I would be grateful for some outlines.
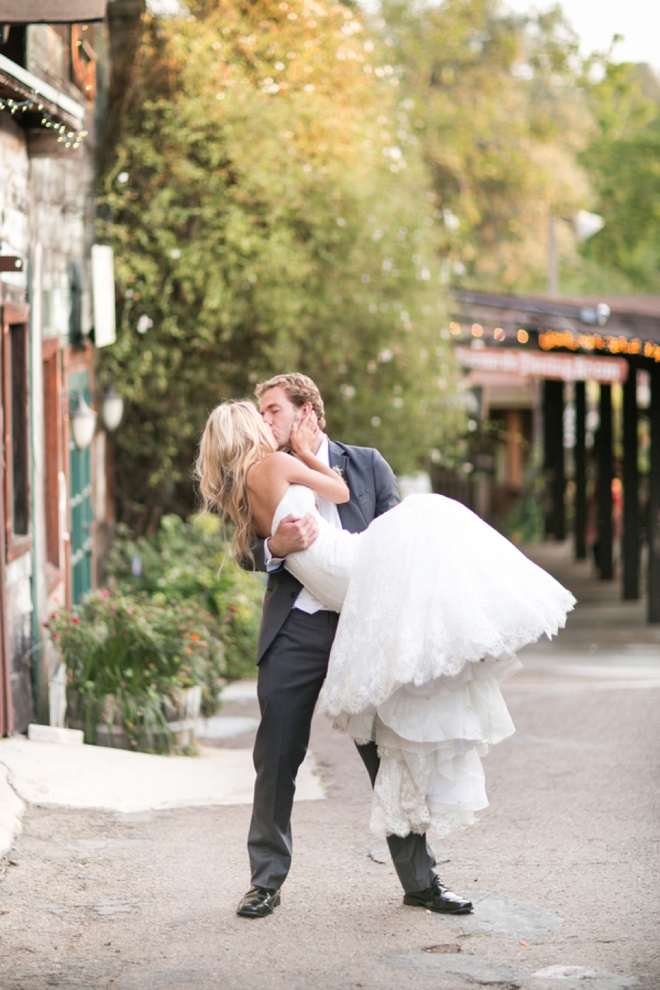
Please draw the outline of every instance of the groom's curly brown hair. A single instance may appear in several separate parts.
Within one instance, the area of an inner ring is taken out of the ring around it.
[[[301,408],[308,401],[311,405],[317,417],[319,428],[324,430],[326,423],[324,412],[324,404],[318,388],[311,378],[299,373],[289,373],[276,376],[257,385],[255,389],[255,395],[260,400],[263,394],[271,389],[278,387],[284,391],[289,399],[296,407]]]

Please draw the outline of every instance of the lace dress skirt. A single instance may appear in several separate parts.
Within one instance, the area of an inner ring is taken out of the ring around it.
[[[499,688],[501,680],[521,667],[514,653],[543,634],[553,636],[562,626],[576,599],[567,590],[522,554],[512,544],[460,503],[435,494],[408,497],[401,505],[373,521],[357,545],[319,708],[358,742],[377,741],[381,763],[375,789],[371,826],[375,834],[405,834],[433,829],[441,834],[474,820],[474,812],[487,807],[481,758],[491,746],[514,732],[514,727]]]

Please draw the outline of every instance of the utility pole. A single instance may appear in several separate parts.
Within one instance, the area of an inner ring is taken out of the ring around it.
[[[548,281],[548,293],[551,298],[557,298],[559,295],[559,277],[556,226],[556,219],[551,208],[548,218],[548,257],[547,261]]]

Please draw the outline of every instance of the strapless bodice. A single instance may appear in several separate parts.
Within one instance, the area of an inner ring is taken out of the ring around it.
[[[334,527],[319,515],[314,492],[305,486],[291,485],[275,510],[271,531],[273,535],[284,517],[291,515],[299,517],[311,512],[317,516],[319,527],[318,537],[307,550],[292,554],[286,558],[285,566],[299,581],[329,609],[340,612],[346,593],[349,578],[362,534],[355,534]]]
[[[271,535],[275,533],[282,519],[288,515],[302,516],[310,512],[317,514],[316,496],[312,490],[303,485],[291,484],[275,511],[272,522]]]

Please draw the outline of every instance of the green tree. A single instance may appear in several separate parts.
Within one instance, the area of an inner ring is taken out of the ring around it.
[[[147,19],[120,140],[103,179],[106,230],[114,242],[120,292],[118,341],[101,360],[100,380],[115,381],[128,400],[127,418],[117,437],[119,515],[139,531],[152,531],[163,511],[186,511],[190,505],[190,466],[207,411],[221,398],[249,394],[257,380],[283,370],[302,370],[316,379],[327,401],[331,433],[352,442],[376,444],[399,472],[427,459],[432,448],[450,451],[462,418],[450,401],[454,372],[448,345],[440,334],[445,316],[440,294],[439,229],[431,190],[415,144],[394,137],[408,119],[394,71],[379,64],[360,17],[343,5],[260,2],[250,5],[193,2],[190,16],[173,20]]]
[[[446,279],[499,289],[523,291],[545,287],[549,213],[561,215],[592,204],[588,180],[577,159],[594,128],[586,97],[578,40],[568,27],[559,7],[533,17],[508,14],[497,0],[448,0],[441,4],[410,4],[401,0],[385,0],[379,25],[385,50],[401,65],[402,83],[414,112],[415,139],[419,141],[436,195],[436,214],[444,223],[443,255]],[[567,230],[560,231],[562,254],[576,260],[575,244]]]
[[[660,83],[648,67],[605,62],[603,78],[590,88],[590,99],[599,129],[582,156],[582,160],[590,175],[597,195],[597,210],[605,218],[605,226],[584,248],[585,255],[606,269],[629,279],[629,288],[656,292],[660,287]]]

